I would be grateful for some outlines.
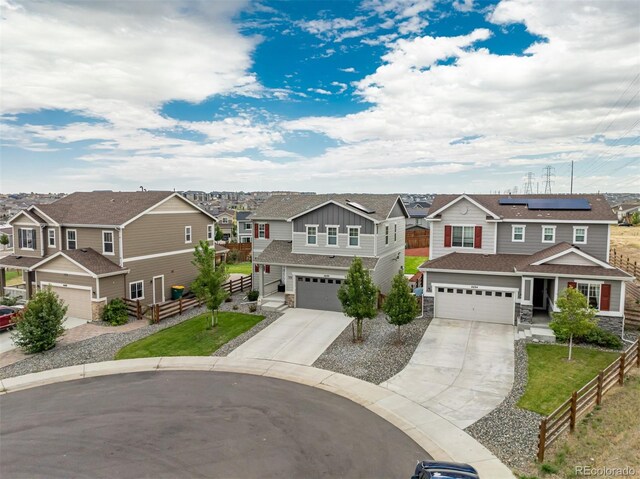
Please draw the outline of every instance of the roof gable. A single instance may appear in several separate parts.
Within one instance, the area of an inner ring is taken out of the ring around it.
[[[499,219],[499,216],[485,206],[466,194],[463,194],[444,202],[444,204],[437,205],[436,200],[430,209],[430,211],[435,210],[428,215],[428,218],[432,219],[447,209],[454,205],[463,200],[467,200],[468,201],[478,208],[483,211],[488,215],[495,219]]]
[[[41,223],[35,219],[27,210],[22,210],[8,220],[8,224],[12,225],[20,221],[31,223],[35,225],[39,225]]]
[[[550,251],[552,248],[543,251],[548,251],[547,255],[528,262],[531,266],[537,266],[547,264],[558,264],[582,266],[599,266],[608,269],[613,269],[613,266],[590,255],[567,243],[562,243],[569,246],[560,251]]]

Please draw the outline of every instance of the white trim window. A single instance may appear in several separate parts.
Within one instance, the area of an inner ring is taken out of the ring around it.
[[[244,224],[245,228],[244,227],[245,231],[251,231],[252,227],[251,223],[248,222]]]
[[[220,218],[222,219],[222,223],[224,224],[228,224],[229,222],[229,218],[225,216],[225,217]]]
[[[512,242],[525,242],[525,233],[526,225],[512,225]]]
[[[56,247],[56,238],[55,231],[53,228],[49,228],[51,229],[48,229],[48,246],[51,247]]]
[[[552,225],[553,226],[547,225],[543,225],[542,228],[542,240],[541,238],[542,243],[555,243],[556,230],[556,226]]]
[[[474,248],[475,230],[475,226],[452,226],[452,238],[451,243],[452,247]]]
[[[144,283],[141,279],[140,281],[131,282],[129,283],[130,293],[130,299],[133,300],[140,299],[144,299]]]
[[[214,230],[214,225],[210,225],[207,225],[207,239],[209,240],[213,240],[214,238],[213,232]]]
[[[102,238],[103,254],[110,255],[115,255],[114,246],[114,236],[112,231],[102,231]]]
[[[574,226],[573,229],[573,243],[576,244],[586,244],[587,242],[587,233],[588,227],[586,226]]]
[[[385,245],[388,245],[389,243],[389,225],[385,225]]]
[[[72,250],[78,249],[77,248],[77,234],[76,230],[67,230],[67,249]]]
[[[360,228],[358,227],[348,227],[348,246],[351,247],[359,247],[359,238]]]
[[[35,250],[36,244],[36,240],[35,229],[31,229],[19,228],[18,231],[18,244],[20,249]]]
[[[336,226],[328,226],[326,227],[327,231],[327,246],[338,246],[338,227]]]
[[[397,242],[397,237],[398,225],[396,224],[394,224],[394,242]]]
[[[266,224],[264,223],[259,223],[258,226],[258,238],[261,239],[266,239]]]
[[[601,287],[600,283],[586,282],[577,282],[576,287],[578,291],[579,291],[587,298],[589,306],[596,309],[600,310],[600,291]]]
[[[306,245],[309,246],[317,246],[317,236],[318,226],[316,225],[306,225]]]
[[[185,239],[185,243],[191,243],[192,241],[192,230],[191,226],[185,226],[185,230],[184,235]]]

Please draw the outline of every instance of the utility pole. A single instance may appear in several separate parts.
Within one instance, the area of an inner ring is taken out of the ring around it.
[[[546,194],[550,194],[552,193],[551,189],[552,181],[555,171],[554,167],[550,166],[546,166],[543,170],[544,172],[545,182],[545,186],[544,193]]]
[[[526,181],[525,181],[523,194],[533,194],[533,183],[535,176],[533,172],[528,172],[526,175]]]
[[[574,162],[572,159],[571,164],[571,171],[570,188],[570,194],[574,193],[573,192],[573,180],[574,166]]]

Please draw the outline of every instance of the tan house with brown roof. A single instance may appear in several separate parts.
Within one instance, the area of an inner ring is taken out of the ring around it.
[[[618,222],[603,195],[511,195],[437,195],[427,218],[431,225],[430,259],[419,268],[424,274],[424,308],[427,316],[518,325],[522,323],[548,322],[550,313],[557,310],[556,300],[565,288],[577,288],[587,297],[591,306],[598,310],[600,327],[622,336],[624,325],[625,284],[633,277],[608,263],[610,227]]]
[[[134,192],[79,192],[71,194],[51,204],[30,206],[9,220],[14,232],[14,254],[0,259],[0,287],[5,290],[5,272],[6,268],[22,270],[25,284],[25,296],[30,297],[34,288],[51,287],[69,306],[68,315],[88,320],[97,319],[101,308],[108,301],[117,297],[139,300],[145,304],[160,303],[170,298],[171,285],[189,285],[196,277],[196,269],[191,263],[193,250],[200,240],[207,240],[213,245],[215,230],[215,218],[176,192],[164,191]]]

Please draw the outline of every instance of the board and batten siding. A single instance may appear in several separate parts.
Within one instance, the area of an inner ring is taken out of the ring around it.
[[[515,221],[498,223],[498,234],[497,253],[516,254],[532,254],[550,247],[561,242],[573,243],[574,226],[588,226],[587,233],[587,244],[575,244],[582,251],[602,261],[606,261],[609,246],[607,242],[609,225],[593,224],[586,225],[578,223],[572,224],[547,222],[541,223],[519,223]],[[542,243],[542,225],[556,227],[555,243]],[[512,242],[512,225],[525,225],[525,242]]]
[[[504,288],[516,288],[520,291],[521,283],[521,276],[504,276],[492,275],[489,271],[486,275],[482,274],[469,274],[442,272],[427,272],[426,277],[426,291],[432,291],[431,287],[433,283],[440,284],[447,284],[465,286],[476,286]]]
[[[444,210],[441,215],[441,221],[435,221],[430,223],[430,237],[431,255],[430,259],[435,259],[455,251],[476,254],[494,254],[495,228],[495,224],[486,222],[487,213],[467,200],[463,199]],[[482,226],[482,248],[444,247],[444,237],[445,225]]]
[[[112,228],[92,227],[62,227],[62,238],[64,245],[64,249],[68,249],[67,240],[67,230],[76,230],[76,249],[91,248],[104,256],[104,257],[117,264],[119,263],[119,232]],[[113,233],[114,250],[114,254],[103,254],[103,239],[102,232],[104,231],[109,231]]]
[[[198,214],[187,213],[183,214],[145,214],[124,228],[123,233],[123,246],[125,261],[129,258],[189,249],[193,250],[200,240],[207,240],[207,226],[215,223],[213,219],[198,211]],[[185,226],[191,226],[192,239],[190,243],[185,243]]]
[[[293,220],[293,232],[306,232],[306,225],[318,225],[320,232],[326,232],[326,225],[339,225],[339,233],[347,233],[347,226],[360,226],[361,234],[374,234],[374,222],[371,220],[335,204],[331,203],[309,212]]]
[[[128,294],[125,283],[125,274],[120,275],[99,278],[99,292],[100,298],[105,298],[110,301],[116,298],[121,298],[128,297]]]
[[[68,275],[56,273],[49,273],[38,271],[36,274],[37,283],[39,287],[43,287],[42,283],[55,283],[70,286],[68,287],[78,286],[91,287],[92,294],[92,298],[96,299],[96,279],[90,276]]]
[[[610,306],[609,311],[614,312],[621,312],[620,307],[621,281],[617,280],[592,280],[594,281],[611,285],[610,302]],[[575,281],[579,282],[583,281],[588,282],[591,280],[585,279],[580,279],[569,276],[562,276],[558,278],[558,296],[560,296],[563,290],[567,288],[569,283]]]
[[[381,257],[378,261],[372,275],[372,279],[382,294],[388,294],[391,288],[393,278],[404,265],[404,247],[403,249]]]
[[[348,246],[348,233],[338,233],[338,246],[326,246],[326,233],[317,233],[317,245],[306,245],[307,238],[306,233],[297,232],[293,234],[292,253],[346,256],[372,257],[375,256],[375,235],[359,233],[359,246]]]
[[[254,257],[265,249],[268,244],[273,240],[277,240],[292,241],[292,224],[284,220],[269,220],[267,221],[255,220],[254,224],[269,224],[269,239],[261,238],[254,238],[252,245]]]

